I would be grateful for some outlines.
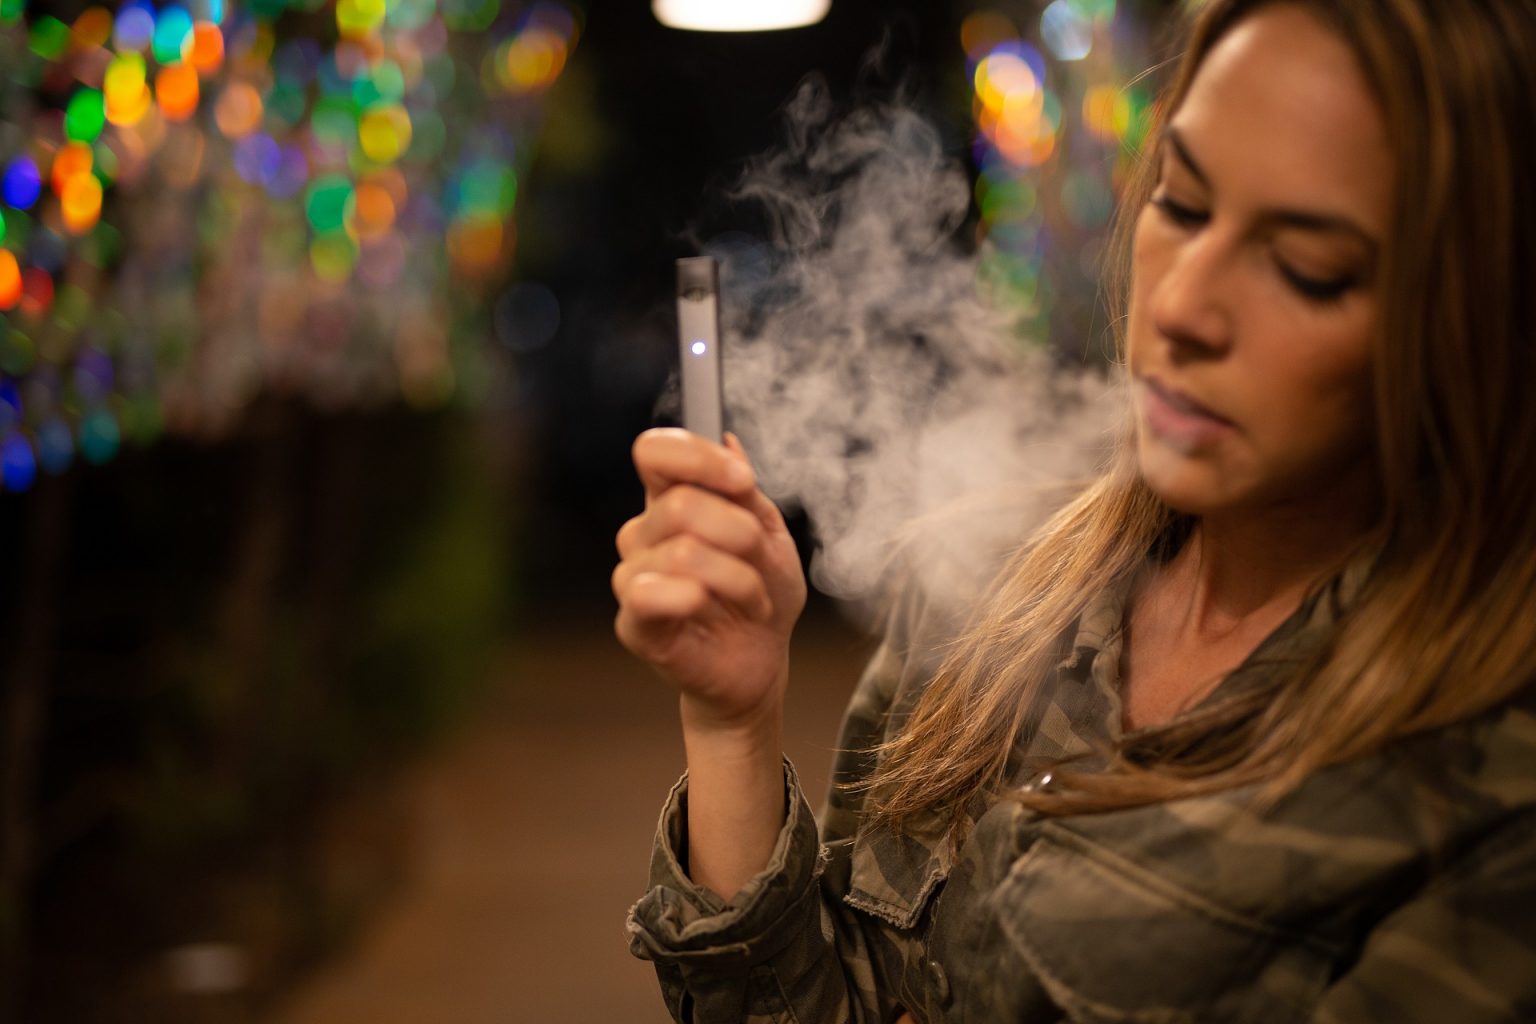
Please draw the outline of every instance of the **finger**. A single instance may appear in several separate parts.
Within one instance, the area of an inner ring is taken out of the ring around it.
[[[764,527],[755,514],[735,501],[691,485],[679,484],[670,488],[654,501],[646,512],[621,529],[621,556],[628,557],[644,547],[656,546],[677,535],[691,534],[712,545],[743,557],[754,557],[763,542]]]
[[[732,496],[744,494],[755,488],[755,476],[748,461],[741,455],[700,436],[678,428],[654,428],[639,435],[633,446],[633,458],[648,500],[653,499],[675,484],[688,483]]]
[[[623,603],[634,580],[650,574],[694,580],[702,584],[715,599],[755,621],[764,621],[772,616],[773,606],[762,573],[745,561],[704,543],[690,535],[681,535],[621,563],[613,572],[614,593]]]
[[[634,653],[645,656],[654,644],[684,621],[703,612],[711,601],[708,591],[699,581],[666,576],[659,573],[642,573],[629,580],[615,622],[615,632],[622,643]]]

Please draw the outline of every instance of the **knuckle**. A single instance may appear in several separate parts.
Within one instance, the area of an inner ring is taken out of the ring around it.
[[[690,534],[683,534],[674,538],[669,546],[668,561],[676,568],[686,570],[697,570],[701,568],[706,556],[704,543]]]
[[[618,552],[621,556],[625,555],[632,544],[635,535],[639,527],[640,515],[631,518],[622,525],[615,535],[615,544]]]
[[[660,500],[661,512],[667,525],[673,529],[682,529],[695,522],[700,513],[703,496],[697,489],[687,485],[678,485],[669,489]]]

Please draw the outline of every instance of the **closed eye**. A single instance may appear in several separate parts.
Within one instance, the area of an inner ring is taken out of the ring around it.
[[[1299,294],[1319,304],[1329,304],[1341,300],[1345,293],[1359,283],[1359,277],[1349,275],[1328,279],[1318,279],[1301,274],[1282,263],[1278,263],[1281,274]]]
[[[1151,203],[1172,223],[1185,228],[1191,228],[1201,226],[1209,220],[1209,213],[1180,204],[1165,194],[1152,196]]]

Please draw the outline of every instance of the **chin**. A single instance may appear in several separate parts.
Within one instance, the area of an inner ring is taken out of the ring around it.
[[[1162,502],[1180,513],[1197,516],[1220,510],[1233,504],[1233,497],[1228,486],[1224,486],[1216,467],[1207,461],[1186,454],[1174,452],[1143,439],[1138,446],[1138,469],[1143,482]]]

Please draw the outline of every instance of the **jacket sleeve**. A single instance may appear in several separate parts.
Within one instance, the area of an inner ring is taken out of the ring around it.
[[[1376,1020],[1418,1024],[1453,1021],[1459,1024],[1501,1024],[1536,1020],[1536,817],[1527,815],[1483,842],[1423,894],[1394,911],[1369,934],[1357,963],[1324,994],[1314,1018],[1318,1024]]]
[[[686,776],[675,786],[664,809],[651,863],[651,887],[632,909],[627,924],[633,954],[654,961],[667,1006],[676,1021],[702,1024],[889,1021],[896,1015],[887,995],[894,989],[886,980],[878,923],[843,904],[826,871],[827,856],[818,839],[815,822],[792,767],[785,762],[787,818],[768,863],[729,903],[689,880],[686,870]]]
[[[649,889],[630,911],[627,925],[633,954],[654,962],[667,1005],[676,1021],[716,1024],[735,1022],[881,1022],[895,1020],[901,973],[920,941],[916,936],[844,903],[850,884],[850,850],[862,810],[862,796],[856,788],[874,766],[871,748],[882,739],[901,688],[914,666],[903,653],[902,641],[890,628],[862,674],[842,724],[829,795],[820,832],[792,766],[785,761],[786,820],[765,870],[750,880],[730,903],[690,881],[687,871],[687,776],[674,787],[665,805],[653,849]]]

